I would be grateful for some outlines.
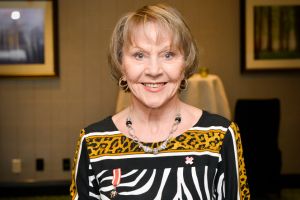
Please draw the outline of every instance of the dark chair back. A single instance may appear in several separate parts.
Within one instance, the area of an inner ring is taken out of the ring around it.
[[[250,190],[252,197],[261,196],[267,193],[280,193],[280,182],[281,160],[281,153],[278,146],[278,139],[280,116],[280,103],[279,99],[241,99],[237,101],[235,109],[235,121],[238,125],[240,129],[243,147],[244,151],[244,155]]]

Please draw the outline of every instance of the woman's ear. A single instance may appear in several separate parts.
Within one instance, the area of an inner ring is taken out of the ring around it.
[[[122,74],[121,79],[125,81],[127,81],[126,75]]]
[[[185,68],[187,67],[184,67],[181,73],[181,77],[180,80],[184,80],[185,78]]]
[[[121,71],[121,78],[122,76],[125,80],[126,78],[126,73],[125,69],[121,66],[120,73]]]
[[[123,64],[121,63],[119,67],[120,73],[122,78],[123,77],[124,77],[126,73],[125,74],[125,70]]]

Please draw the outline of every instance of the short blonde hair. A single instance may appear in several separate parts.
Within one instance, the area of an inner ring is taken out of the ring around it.
[[[183,52],[185,60],[185,67],[184,74],[185,78],[189,78],[196,70],[198,66],[198,52],[196,44],[194,39],[189,28],[184,20],[182,16],[177,10],[172,7],[165,4],[156,4],[154,5],[144,6],[136,11],[128,13],[124,16],[120,18],[115,27],[111,38],[108,57],[108,62],[110,66],[113,78],[119,81],[122,76],[121,68],[123,51],[124,47],[132,42],[132,33],[135,29],[135,28],[148,22],[152,22],[157,23],[163,27],[171,31],[173,39],[173,45]]]

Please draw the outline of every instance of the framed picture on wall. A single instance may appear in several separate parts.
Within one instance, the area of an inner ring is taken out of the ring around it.
[[[241,61],[242,71],[253,71],[298,70],[300,69],[300,0],[241,0]]]
[[[38,76],[58,76],[58,45],[57,14],[58,16],[57,0],[5,0],[1,0],[0,3],[0,76],[10,77],[15,76],[29,76],[33,77]]]

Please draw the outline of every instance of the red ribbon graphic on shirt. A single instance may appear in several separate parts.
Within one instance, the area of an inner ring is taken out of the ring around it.
[[[117,193],[116,189],[119,184],[120,184],[121,174],[121,168],[116,168],[118,169],[113,169],[113,175],[112,184],[114,187],[114,189],[111,193],[111,198],[114,198],[117,194]]]
[[[112,184],[115,188],[116,187],[120,184],[121,172],[121,168],[116,168],[118,169],[113,169],[113,175]]]

